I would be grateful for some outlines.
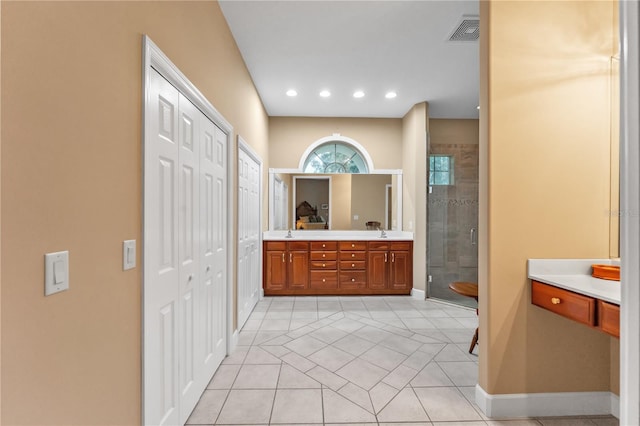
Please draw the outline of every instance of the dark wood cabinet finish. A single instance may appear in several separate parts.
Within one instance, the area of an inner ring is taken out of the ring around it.
[[[412,287],[412,241],[392,241],[264,241],[264,251],[265,267],[263,281],[265,295],[277,295],[386,294],[410,294]]]
[[[547,284],[532,280],[531,295],[531,302],[535,305],[560,315],[588,326],[596,328],[615,337],[619,337],[619,320],[620,306],[600,300],[593,297],[580,294]]]

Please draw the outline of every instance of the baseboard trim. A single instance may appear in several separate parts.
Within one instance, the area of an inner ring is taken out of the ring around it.
[[[500,394],[492,395],[487,393],[480,385],[476,385],[476,403],[488,418],[518,418],[552,416],[597,415],[616,415],[616,410],[619,411],[619,404],[614,404],[614,395],[610,392],[570,392],[548,393],[510,394]]]
[[[230,340],[229,353],[228,351],[227,355],[231,355],[235,350],[237,346],[239,338],[239,330],[236,329],[233,333]]]
[[[414,300],[415,299],[423,301],[426,300],[426,295],[425,290],[415,289],[417,288],[412,288],[411,292],[411,296]]]
[[[619,396],[613,393],[611,393],[611,415],[612,415],[618,419],[620,418],[620,400]]]

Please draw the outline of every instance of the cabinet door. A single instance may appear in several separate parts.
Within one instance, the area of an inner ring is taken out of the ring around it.
[[[266,251],[265,287],[265,290],[283,290],[286,288],[287,268],[288,263],[287,262],[285,250],[279,250],[277,251]]]
[[[307,289],[309,281],[309,256],[308,251],[289,251],[288,284],[288,288],[293,289]]]
[[[368,288],[373,289],[383,289],[387,288],[388,260],[388,253],[385,251],[369,251],[368,256]]]
[[[409,251],[391,251],[390,276],[389,288],[396,290],[410,290],[412,287],[412,270],[411,266],[412,258]]]

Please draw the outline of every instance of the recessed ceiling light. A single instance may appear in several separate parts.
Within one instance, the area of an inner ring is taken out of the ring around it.
[[[291,89],[286,92],[286,95],[290,97],[294,97],[298,94],[296,90],[292,89]]]
[[[386,93],[385,97],[388,99],[392,99],[396,97],[397,95],[397,93],[393,91],[389,91],[391,92]]]
[[[319,94],[320,96],[325,98],[330,96],[332,94],[327,90],[322,90]]]
[[[365,95],[363,91],[356,91],[355,93],[354,91],[353,97],[356,98],[361,98],[365,96]]]

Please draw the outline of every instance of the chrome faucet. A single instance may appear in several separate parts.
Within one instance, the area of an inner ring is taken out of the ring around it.
[[[287,238],[292,238],[292,233],[291,229],[289,229],[287,234],[286,237]]]
[[[387,238],[387,237],[386,233],[384,229],[381,229],[380,228],[381,232],[380,238]]]

